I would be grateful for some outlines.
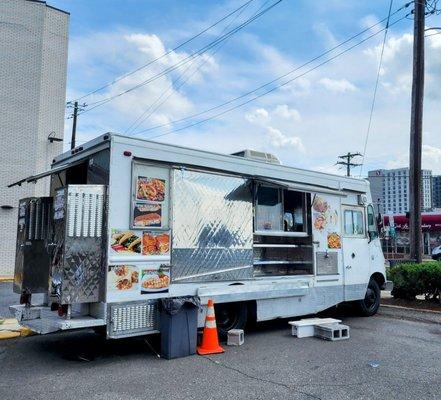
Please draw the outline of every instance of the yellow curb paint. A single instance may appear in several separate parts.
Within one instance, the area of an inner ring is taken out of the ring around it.
[[[25,337],[35,335],[35,332],[31,330],[32,329],[26,327],[22,327],[20,330],[21,337]]]
[[[0,320],[0,326],[5,325],[11,325],[18,324],[18,323],[17,319],[13,318],[6,318],[8,319],[4,319]],[[2,321],[4,322],[1,322]]]
[[[13,277],[11,276],[0,276],[0,283],[3,282],[13,282]]]
[[[6,331],[0,331],[0,340],[7,339],[9,339],[19,337],[21,336],[21,334],[20,332]]]

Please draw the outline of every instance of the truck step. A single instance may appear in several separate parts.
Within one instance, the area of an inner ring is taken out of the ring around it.
[[[349,334],[349,326],[341,324],[325,324],[323,325],[316,325],[314,328],[314,336],[327,340],[334,341],[349,339],[350,335]]]

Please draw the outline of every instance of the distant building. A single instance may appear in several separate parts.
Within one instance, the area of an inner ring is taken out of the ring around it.
[[[371,186],[371,190],[373,202],[377,205],[379,212],[383,214],[388,212],[397,213],[406,213],[409,209],[409,168],[400,168],[398,169],[392,169],[388,170],[384,169],[369,171],[368,176]],[[422,211],[428,211],[432,209],[432,172],[429,170],[422,170]]]
[[[50,142],[50,138],[63,138],[66,88],[69,14],[48,5],[43,1],[19,0],[0,0],[0,140],[1,144],[0,167],[0,275],[12,275],[14,266],[18,200],[25,197],[40,196],[48,193],[49,180],[41,180],[36,185],[30,184],[8,189],[7,185],[22,178],[48,169],[54,156],[62,151],[62,142]]]
[[[441,208],[441,175],[437,175],[439,176],[433,176],[432,179],[432,204],[433,208]]]

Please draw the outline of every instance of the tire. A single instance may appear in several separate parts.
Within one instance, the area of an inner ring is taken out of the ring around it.
[[[354,303],[357,313],[361,316],[368,317],[372,316],[376,314],[379,308],[380,304],[380,299],[381,295],[380,288],[378,284],[375,280],[371,279],[369,282],[366,293],[365,298]]]
[[[215,309],[216,323],[219,337],[222,340],[226,339],[228,331],[232,329],[244,329],[247,322],[248,314],[248,308],[246,302],[241,302],[239,303],[225,303],[215,304]]]

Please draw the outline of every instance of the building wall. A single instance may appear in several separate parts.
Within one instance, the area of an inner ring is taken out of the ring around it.
[[[437,176],[433,176],[432,179],[432,204],[434,208],[441,208],[441,175]]]
[[[406,213],[409,209],[409,168],[401,168],[388,170],[382,169],[368,172],[368,178],[371,184],[371,188],[373,201],[379,203],[381,213]],[[428,211],[432,209],[432,172],[429,170],[422,170],[422,211]]]
[[[23,197],[40,196],[48,193],[48,178],[36,184],[24,184],[20,187],[6,188],[7,185],[22,178],[48,169],[54,156],[62,152],[62,142],[50,143],[47,137],[51,134],[63,139],[66,81],[69,14],[47,6],[44,2],[21,0],[1,0],[0,5],[0,88],[0,138],[2,145],[0,164],[0,206],[14,206],[12,210],[0,209],[0,275],[12,275],[14,266],[18,199]]]

